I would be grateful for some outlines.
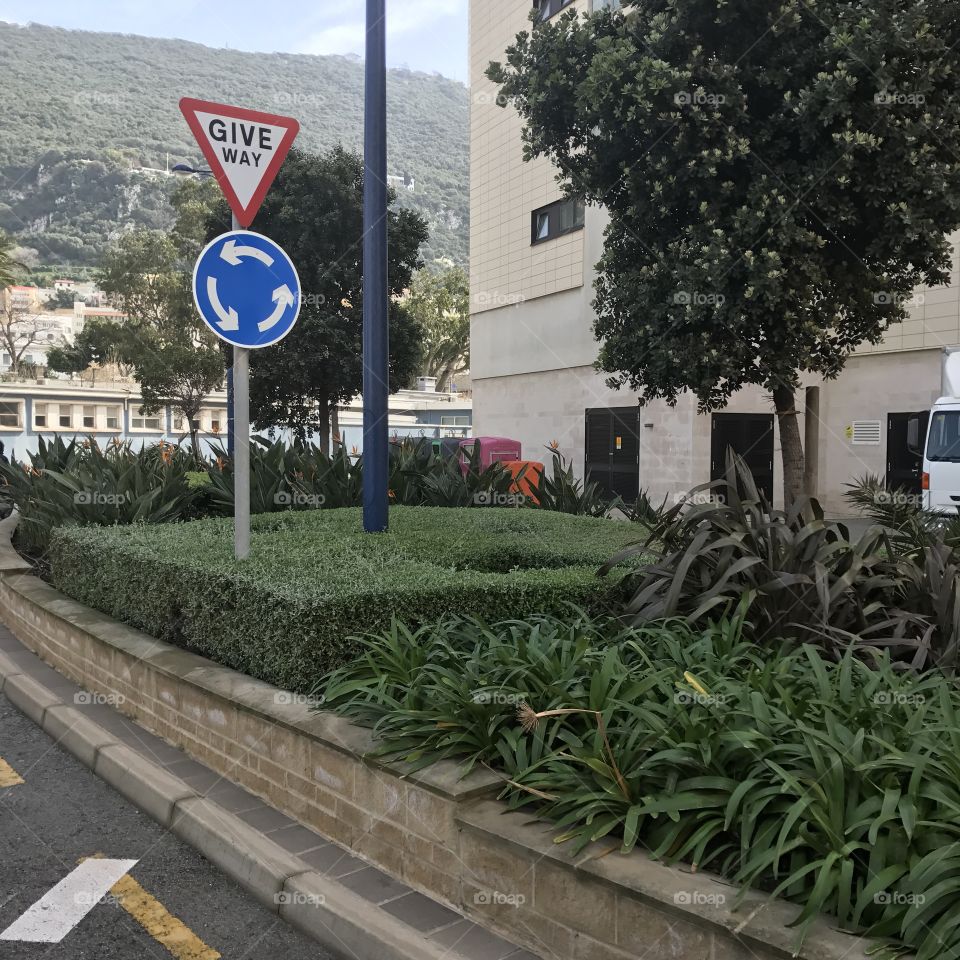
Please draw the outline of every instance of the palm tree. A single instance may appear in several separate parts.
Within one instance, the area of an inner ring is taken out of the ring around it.
[[[6,234],[0,232],[0,289],[4,289],[14,283],[17,278],[17,272],[25,268],[23,264],[13,258],[13,252],[15,245],[13,238]]]

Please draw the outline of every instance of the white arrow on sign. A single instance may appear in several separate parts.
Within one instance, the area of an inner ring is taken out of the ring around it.
[[[255,247],[243,245],[238,246],[235,240],[231,239],[224,244],[220,255],[222,259],[232,265],[240,265],[244,256],[255,258],[268,267],[273,266],[274,260],[267,252]]]
[[[293,305],[295,301],[294,295],[287,285],[285,284],[273,291],[272,298],[277,304],[272,314],[265,320],[258,323],[258,328],[260,332],[264,332],[277,324],[281,319],[286,308]]]
[[[216,277],[207,277],[207,294],[213,308],[218,317],[218,324],[224,331],[235,331],[239,329],[239,316],[235,308],[224,308],[218,297]]]

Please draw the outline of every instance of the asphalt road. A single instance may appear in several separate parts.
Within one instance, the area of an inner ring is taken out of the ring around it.
[[[107,894],[57,944],[0,940],[0,960],[171,960],[214,960],[217,954],[228,960],[330,960],[330,954],[261,905],[206,860],[133,806],[57,745],[53,740],[0,695],[0,756],[25,782],[0,789],[0,933],[17,920],[86,858],[95,856],[138,861],[128,873],[145,894],[132,898]],[[159,940],[134,917],[146,916]],[[170,931],[169,914],[186,926]],[[126,908],[127,903],[139,904],[139,911]],[[165,937],[175,950],[159,942]]]

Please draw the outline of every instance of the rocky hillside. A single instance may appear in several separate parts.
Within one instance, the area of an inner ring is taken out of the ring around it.
[[[357,58],[245,53],[181,41],[0,23],[0,60],[4,65],[0,102],[0,227],[16,234],[22,244],[37,249],[40,262],[92,264],[113,235],[132,226],[163,226],[171,220],[167,199],[174,179],[163,174],[168,163],[200,161],[199,154],[177,105],[183,95],[297,116],[303,128],[297,145],[315,151],[340,143],[357,150],[362,148],[363,70]],[[389,76],[389,170],[392,176],[413,178],[415,190],[398,189],[399,201],[416,209],[428,220],[432,234],[426,257],[446,256],[462,264],[467,258],[468,214],[468,91],[462,84],[439,76],[394,69]]]

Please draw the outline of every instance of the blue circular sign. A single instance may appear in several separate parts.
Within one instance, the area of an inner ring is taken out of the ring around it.
[[[222,234],[207,245],[198,258],[193,275],[193,293],[195,302],[204,321],[217,336],[231,344],[247,348],[261,348],[277,343],[294,327],[300,311],[301,293],[297,272],[286,252],[269,238],[255,232],[238,230]]]

